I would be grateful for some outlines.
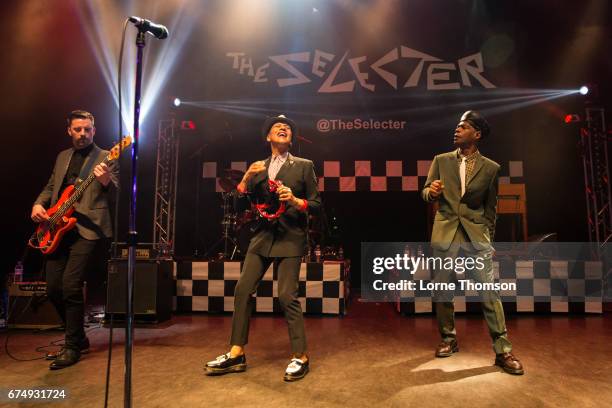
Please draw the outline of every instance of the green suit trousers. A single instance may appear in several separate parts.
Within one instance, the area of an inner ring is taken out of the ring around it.
[[[460,256],[476,258],[480,257],[485,268],[475,268],[460,275],[453,269],[435,268],[433,277],[435,283],[446,283],[455,282],[459,279],[463,280],[469,278],[474,282],[483,283],[494,283],[492,264],[493,247],[475,249],[463,228],[460,224],[448,250],[443,251],[434,247],[434,256],[442,258],[450,258],[455,259]],[[496,354],[510,352],[513,344],[508,339],[502,302],[498,291],[481,291],[479,294],[483,312],[493,343],[493,348]],[[440,331],[443,341],[448,342],[456,338],[454,311],[453,294],[448,291],[434,291],[434,298],[436,314]]]

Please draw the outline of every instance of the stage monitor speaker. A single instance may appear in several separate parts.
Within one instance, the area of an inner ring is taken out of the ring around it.
[[[55,308],[47,296],[47,287],[46,282],[17,282],[11,284],[8,289],[9,296],[8,307],[8,328],[34,329],[47,329],[61,327],[63,323]]]
[[[160,322],[170,319],[172,307],[173,289],[174,282],[173,277],[173,262],[168,260],[137,260],[134,273],[134,296],[133,300],[134,316],[135,321]],[[116,320],[125,320],[127,293],[127,260],[109,260],[108,268],[106,314],[113,313]]]

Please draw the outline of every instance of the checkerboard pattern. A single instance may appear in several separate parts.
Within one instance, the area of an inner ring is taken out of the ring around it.
[[[364,191],[380,192],[391,191],[419,191],[425,183],[432,160],[403,161],[399,160],[375,161],[366,160],[358,161],[327,161],[315,162],[315,171],[318,177],[319,191],[347,192]],[[223,191],[219,183],[219,179],[224,169],[231,169],[246,171],[247,161],[233,161],[231,162],[204,162],[203,167],[204,191],[215,192]],[[511,161],[503,164],[500,175],[500,184],[517,183],[523,183],[523,161]]]
[[[176,291],[174,299],[174,310],[180,312],[202,311],[215,312],[232,312],[234,307],[234,290],[240,275],[241,262],[176,262],[175,267]],[[348,288],[348,262],[335,262],[327,261],[323,263],[302,263],[300,271],[299,284],[299,297],[304,313],[313,314],[338,314],[342,315],[346,313],[346,296]],[[277,278],[278,271],[275,266],[267,271],[259,285],[256,294],[256,312],[282,312],[278,299]]]
[[[602,273],[603,267],[601,262],[577,261],[553,261],[549,260],[527,261],[507,261],[494,262],[493,266],[496,282],[517,283],[517,292],[500,292],[505,312],[580,313],[602,313]],[[396,308],[399,313],[427,313],[433,311],[433,303],[430,291],[413,290],[415,291],[403,291],[397,299]],[[459,290],[455,291],[455,311],[460,312],[481,312],[477,291]],[[415,280],[431,281],[431,271],[422,268],[413,275]]]

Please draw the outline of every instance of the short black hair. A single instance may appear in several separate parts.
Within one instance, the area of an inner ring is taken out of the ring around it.
[[[68,126],[70,127],[73,120],[78,119],[87,119],[91,120],[93,126],[95,121],[94,117],[91,113],[84,110],[74,110],[68,115],[67,122]]]

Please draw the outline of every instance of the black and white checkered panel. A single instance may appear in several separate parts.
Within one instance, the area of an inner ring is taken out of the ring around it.
[[[381,192],[388,191],[419,191],[424,184],[431,164],[431,160],[404,161],[372,161],[368,160],[354,161],[327,160],[322,162],[315,162],[315,171],[318,177],[320,191],[348,192],[363,191]],[[232,168],[236,170],[245,171],[247,167],[247,161],[236,161],[232,162],[203,162],[204,191],[215,192],[223,191],[219,183],[219,177],[224,169]],[[522,161],[511,161],[502,164],[500,175],[500,184],[517,183],[524,183]]]
[[[493,262],[494,274],[496,282],[516,283],[518,290],[510,292],[501,291],[501,296],[505,311],[510,312],[572,313],[602,313],[603,290],[602,285],[602,273],[603,267],[601,262],[577,261],[509,261]],[[429,313],[434,309],[430,291],[402,291],[395,307],[400,313]],[[481,308],[477,292],[457,289],[454,298],[456,312],[480,312]],[[413,279],[430,282],[432,278],[429,270],[422,269],[416,272]]]
[[[180,312],[202,311],[215,312],[230,312],[234,310],[234,289],[240,275],[241,262],[176,262],[176,291],[174,299],[174,310]],[[345,314],[346,310],[345,293],[347,272],[343,263],[339,262],[326,262],[324,263],[302,263],[300,271],[299,284],[299,298],[304,312],[311,314]],[[277,278],[278,270],[274,267],[268,270],[259,285],[256,294],[256,312],[282,312],[278,298]]]
[[[501,163],[499,182],[501,184],[524,184],[523,161],[510,161],[506,163]]]

